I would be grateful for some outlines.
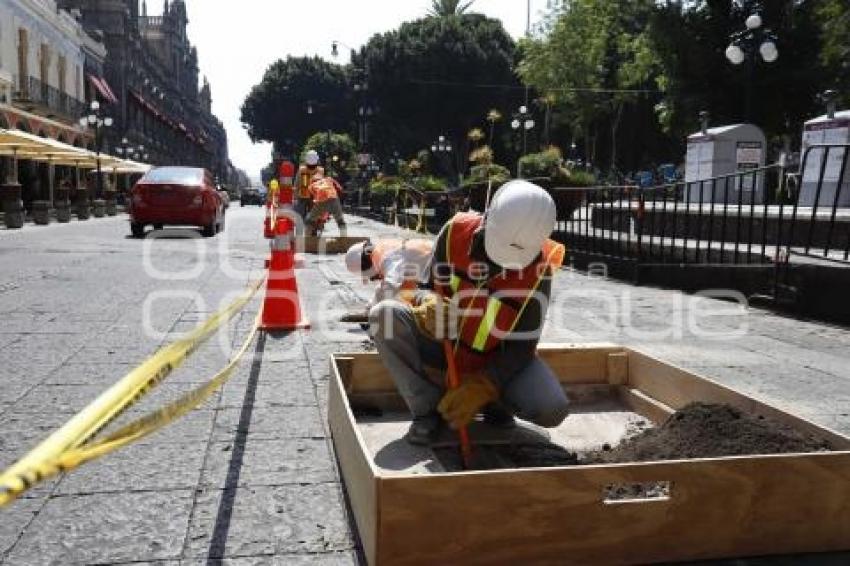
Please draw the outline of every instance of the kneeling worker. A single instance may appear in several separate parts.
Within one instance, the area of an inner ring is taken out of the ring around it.
[[[523,180],[508,182],[494,196],[487,214],[461,213],[449,221],[438,236],[427,274],[429,290],[420,290],[407,303],[395,300],[382,301],[370,310],[370,330],[382,359],[414,417],[406,439],[412,444],[428,444],[437,436],[443,418],[455,429],[466,426],[482,411],[486,422],[499,425],[512,425],[514,415],[543,427],[557,427],[568,415],[568,400],[555,374],[535,353],[548,306],[554,272],[563,264],[565,247],[548,239],[556,223],[555,201],[541,188]],[[432,380],[426,369],[445,369],[446,362],[440,340],[453,338],[455,361],[462,380],[460,388],[446,392],[442,380]]]
[[[401,240],[397,239],[381,239],[374,243],[369,241],[356,244],[348,250],[345,260],[347,269],[352,273],[359,274],[366,280],[376,280],[380,282],[376,292],[373,304],[379,303],[380,301],[397,297],[400,291],[416,289],[426,272],[433,250],[433,241],[424,239]]]
[[[340,235],[344,237],[346,230],[346,225],[342,208],[339,197],[343,189],[335,179],[317,173],[310,185],[310,192],[313,203],[312,208],[307,216],[306,222],[308,229],[308,234],[312,235],[316,234],[318,221],[326,214],[332,215],[338,226]]]

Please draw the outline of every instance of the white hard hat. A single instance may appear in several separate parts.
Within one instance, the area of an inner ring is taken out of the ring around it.
[[[368,242],[361,242],[350,247],[345,256],[345,265],[349,272],[356,274],[362,274],[363,270],[362,261],[364,250]]]
[[[314,166],[319,163],[319,154],[314,150],[309,150],[305,156],[305,161],[307,165]]]
[[[496,264],[507,269],[523,269],[530,265],[541,252],[544,243],[554,229],[556,221],[556,207],[553,199],[543,188],[524,180],[513,180],[502,186],[494,195],[486,214],[484,243],[487,256]]]

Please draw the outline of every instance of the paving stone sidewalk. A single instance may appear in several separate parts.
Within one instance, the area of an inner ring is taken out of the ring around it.
[[[313,327],[308,331],[260,336],[230,382],[207,403],[178,424],[127,449],[35,490],[0,514],[0,562],[17,565],[32,564],[282,564],[350,565],[360,559],[339,479],[326,422],[330,353],[363,350],[366,334],[356,325],[338,323],[339,315],[366,304],[372,289],[345,271],[342,256],[307,256],[297,274],[302,300]],[[762,310],[738,309],[730,302],[705,299],[667,290],[636,287],[565,270],[558,275],[544,340],[551,342],[613,342],[634,346],[850,434],[850,332],[843,328],[786,318]],[[67,338],[74,355],[58,361],[45,353],[13,370],[42,376],[33,388],[10,380],[19,391],[0,399],[0,469],[62,422],[156,345],[141,347],[136,353],[104,354],[104,349],[72,335]],[[131,410],[129,417],[138,416],[211,376],[246,336],[260,307],[256,299],[231,323],[223,349],[220,341],[209,342],[150,399]],[[245,231],[238,260],[253,276],[260,270],[266,243]],[[162,343],[194,324],[206,313],[181,306]],[[117,311],[99,340],[114,340],[116,352],[129,340],[114,337],[117,332],[133,334],[134,322],[120,321]],[[349,233],[376,236],[397,233],[393,228],[367,220],[351,220]],[[244,280],[224,282],[209,275],[202,287],[208,297],[218,297],[245,284]]]

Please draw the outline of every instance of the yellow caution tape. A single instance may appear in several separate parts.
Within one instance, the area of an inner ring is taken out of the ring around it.
[[[201,404],[228,379],[256,335],[259,324],[255,323],[246,341],[227,366],[208,382],[194,389],[179,399],[156,411],[123,427],[98,442],[88,442],[100,431],[159,384],[222,325],[228,321],[250,301],[264,281],[260,280],[250,286],[244,294],[228,306],[211,317],[189,335],[163,348],[111,387],[0,476],[0,507],[5,506],[38,483],[123,447],[166,426]]]

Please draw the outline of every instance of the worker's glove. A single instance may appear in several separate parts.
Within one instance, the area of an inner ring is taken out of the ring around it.
[[[498,400],[499,396],[498,390],[493,382],[483,374],[477,373],[465,377],[458,388],[447,391],[438,406],[438,410],[451,427],[456,430],[467,426],[485,405]]]
[[[420,330],[426,335],[434,340],[453,339],[457,337],[457,308],[450,302],[437,293],[430,292],[416,297],[416,305],[412,308],[415,320]]]

